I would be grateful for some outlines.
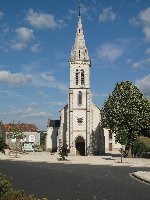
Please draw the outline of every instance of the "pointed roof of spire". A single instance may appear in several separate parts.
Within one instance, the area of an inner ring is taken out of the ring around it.
[[[81,8],[80,5],[80,0],[78,3],[78,23],[76,35],[75,42],[71,52],[70,61],[77,61],[81,60],[82,61],[86,61],[84,60],[88,61],[90,60],[88,55],[88,51],[86,46],[83,32],[81,17],[80,8]]]

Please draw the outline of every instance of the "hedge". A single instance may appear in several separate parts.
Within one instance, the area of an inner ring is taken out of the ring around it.
[[[12,186],[12,179],[5,176],[6,175],[0,174],[0,200],[40,200],[38,197],[38,199],[32,195],[27,196],[23,190],[14,190]],[[42,198],[41,200],[47,200],[46,198]]]

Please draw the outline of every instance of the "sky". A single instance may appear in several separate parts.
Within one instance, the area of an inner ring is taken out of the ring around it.
[[[78,19],[77,14],[78,0],[0,0],[0,114],[0,119],[5,123],[9,123],[13,121],[24,123],[33,123],[41,130],[45,131],[47,128],[47,119],[59,119],[59,111],[66,105],[68,100],[69,76],[69,59],[72,47],[74,43]],[[81,0],[81,12],[83,28],[86,43],[91,61],[91,89],[94,103],[99,107],[102,107],[104,102],[113,90],[117,82],[129,80],[133,82],[145,95],[149,100],[150,96],[150,0]]]

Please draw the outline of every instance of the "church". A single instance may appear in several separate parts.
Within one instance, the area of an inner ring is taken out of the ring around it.
[[[108,129],[103,129],[101,126],[101,115],[100,110],[92,101],[92,95],[90,85],[90,77],[91,61],[89,56],[87,47],[85,41],[82,24],[82,21],[80,13],[80,8],[79,6],[78,22],[75,40],[71,53],[69,61],[70,69],[70,85],[68,93],[68,103],[60,112],[60,120],[48,120],[48,125],[46,144],[46,149],[52,152],[56,152],[58,147],[66,144],[70,155],[103,155],[106,151],[110,151],[120,149],[121,145],[115,142],[115,138]]]

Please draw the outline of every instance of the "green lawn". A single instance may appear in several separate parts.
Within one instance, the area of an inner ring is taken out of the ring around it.
[[[139,141],[144,143],[146,146],[146,147],[150,148],[150,138],[144,137],[139,137],[138,139]]]

